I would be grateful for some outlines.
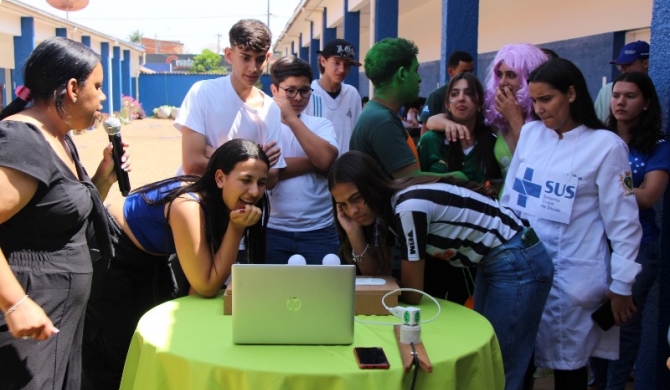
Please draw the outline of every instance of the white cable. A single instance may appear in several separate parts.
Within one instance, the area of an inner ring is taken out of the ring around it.
[[[398,288],[388,293],[383,296],[381,302],[385,309],[392,313],[394,312],[385,304],[385,300],[388,296],[400,291],[407,291],[419,293],[431,299],[436,305],[438,310],[434,317],[426,321],[421,322],[424,323],[428,323],[435,320],[440,315],[441,311],[441,307],[439,303],[435,298],[424,292],[420,290],[411,288]],[[365,321],[359,319],[354,316],[354,320],[360,323],[368,324],[381,325],[397,325],[397,323],[387,322]]]

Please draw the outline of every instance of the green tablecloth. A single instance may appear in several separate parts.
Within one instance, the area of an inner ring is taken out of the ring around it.
[[[236,345],[232,343],[231,316],[223,316],[223,304],[221,296],[211,299],[189,296],[157,306],[143,316],[134,335],[127,357],[121,386],[122,390],[180,389],[293,390],[409,389],[412,373],[404,374],[399,352],[391,326],[363,324],[356,322],[354,344],[345,346],[270,346]],[[436,321],[422,325],[422,338],[433,367],[432,374],[419,371],[416,389],[494,390],[504,388],[504,376],[498,341],[489,322],[476,312],[440,299],[442,313]],[[353,347],[382,346],[391,365],[390,370],[363,370],[358,367],[353,352]],[[430,319],[437,310],[433,302],[425,298],[421,306],[423,319]],[[390,316],[358,316],[360,320],[391,322],[398,320]]]

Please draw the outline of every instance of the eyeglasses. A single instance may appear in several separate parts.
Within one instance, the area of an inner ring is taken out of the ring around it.
[[[277,87],[285,91],[288,98],[295,98],[298,93],[299,93],[302,98],[306,99],[310,97],[313,90],[312,88],[308,88],[298,89],[293,87],[285,88],[284,88],[280,86]]]

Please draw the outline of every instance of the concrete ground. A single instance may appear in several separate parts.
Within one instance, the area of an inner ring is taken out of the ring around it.
[[[122,126],[121,132],[123,141],[130,143],[131,163],[132,170],[129,174],[132,189],[155,181],[174,176],[181,163],[181,134],[173,126],[173,120],[165,120],[148,118],[140,120],[136,120],[129,124]],[[102,150],[109,142],[103,127],[73,135],[73,139],[79,152],[81,160],[90,175],[93,175],[102,157]],[[115,184],[110,191],[105,204],[120,202],[123,198]]]
[[[134,121],[122,127],[122,139],[131,145],[131,152],[132,170],[129,175],[132,188],[173,176],[176,172],[181,163],[181,135],[173,126],[173,120],[165,120],[148,118]],[[103,148],[108,144],[108,137],[101,127],[72,136],[78,149],[82,162],[88,171],[92,175],[100,162]],[[537,375],[534,390],[553,390],[553,378],[550,371],[540,370]],[[105,200],[105,204],[121,202],[123,198],[115,184]],[[629,382],[625,390],[634,390],[633,382]]]

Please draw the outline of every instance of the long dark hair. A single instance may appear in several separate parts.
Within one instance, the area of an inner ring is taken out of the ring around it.
[[[645,100],[649,101],[647,108],[640,113],[637,123],[630,130],[631,137],[628,146],[644,154],[649,154],[660,140],[665,138],[662,128],[662,114],[658,96],[656,90],[652,81],[647,74],[640,72],[621,73],[613,82],[612,88],[619,82],[627,82],[635,84],[640,90]],[[607,124],[610,130],[617,132],[617,120],[612,113],[610,104],[610,113]]]
[[[484,95],[483,88],[479,80],[474,74],[468,72],[464,72],[454,76],[448,83],[446,90],[445,102],[449,102],[449,95],[456,82],[460,80],[465,80],[473,94],[473,100],[477,108],[476,119],[473,136],[474,136],[475,145],[472,153],[480,169],[486,173],[486,178],[491,177],[494,172],[500,172],[500,168],[495,160],[493,151],[495,143],[495,139],[492,129],[485,124],[484,109]],[[465,156],[461,147],[449,148],[449,154],[447,157],[447,165],[450,171],[457,171],[462,170]],[[448,110],[447,115],[450,120],[454,120],[452,112]]]
[[[204,211],[206,222],[206,235],[212,251],[212,256],[218,250],[228,227],[230,210],[221,199],[221,189],[216,185],[215,174],[219,169],[226,174],[230,174],[238,163],[253,159],[262,160],[270,168],[269,159],[260,146],[251,141],[242,139],[231,139],[218,148],[211,157],[204,173],[201,177],[192,175],[186,175],[174,177],[140,187],[133,192],[141,192],[145,201],[149,204],[155,205],[168,204],[168,221],[172,202],[180,196],[189,193],[198,193],[201,198],[199,202]],[[256,224],[246,229],[245,233],[248,262],[261,263],[265,262],[265,232],[270,213],[270,206],[267,193],[258,201],[257,205],[262,211],[262,217]],[[146,197],[146,193],[174,182],[185,182],[189,184],[174,188],[159,200],[153,200]]]
[[[27,60],[24,67],[24,86],[31,90],[31,101],[48,102],[53,100],[58,116],[64,119],[67,115],[63,106],[63,101],[67,91],[66,87],[69,80],[74,78],[78,83],[83,85],[99,62],[99,55],[84,44],[62,37],[53,37],[45,40],[36,47]],[[29,102],[17,97],[0,113],[0,120],[23,110]]]
[[[395,193],[411,186],[420,184],[441,183],[454,185],[468,189],[493,199],[497,199],[497,193],[495,189],[480,184],[459,179],[449,176],[412,176],[393,181],[388,178],[374,160],[365,153],[358,151],[349,151],[335,160],[328,173],[328,187],[330,191],[339,183],[351,183],[356,186],[368,207],[378,216],[378,223],[363,227],[363,233],[368,243],[372,243],[372,247],[382,246],[387,240],[388,229],[393,220],[394,212],[391,205],[391,199]],[[337,217],[337,206],[333,198],[333,209],[336,225],[340,239],[344,246],[344,250],[351,251],[351,245]]]
[[[530,73],[528,80],[529,83],[536,82],[543,82],[548,84],[562,93],[567,94],[571,85],[574,89],[575,93],[575,99],[570,105],[570,113],[572,120],[591,129],[603,129],[607,127],[599,120],[595,112],[594,106],[583,75],[579,68],[570,61],[563,58],[555,58],[547,61],[542,64]],[[533,112],[534,119],[540,119],[534,111]]]

